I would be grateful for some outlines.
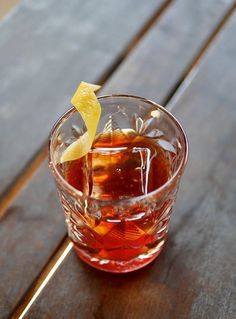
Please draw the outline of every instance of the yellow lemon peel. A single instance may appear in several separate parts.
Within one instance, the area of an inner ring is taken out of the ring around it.
[[[91,148],[93,142],[95,137],[98,123],[100,118],[101,112],[101,106],[94,92],[101,88],[99,85],[92,84],[84,82],[81,82],[71,100],[72,105],[77,109],[85,123],[87,130],[81,137],[77,140],[67,147],[67,148],[63,153],[61,157],[61,163],[81,158],[88,153]]]

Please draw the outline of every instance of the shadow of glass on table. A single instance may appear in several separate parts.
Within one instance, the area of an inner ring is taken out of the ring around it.
[[[34,310],[39,314],[50,315],[50,313],[56,314],[58,318],[63,318],[63,314],[72,318],[80,315],[81,318],[149,318],[174,318],[175,312],[183,318],[188,318],[195,295],[194,291],[190,292],[194,284],[195,273],[184,263],[184,258],[179,258],[174,240],[170,236],[165,247],[159,257],[153,262],[142,269],[130,273],[122,274],[113,274],[104,272],[94,269],[78,259],[75,253],[71,252],[57,272],[27,315],[28,318],[34,315]],[[50,300],[46,299],[45,296],[50,296]],[[59,300],[64,300],[65,302],[58,303]]]

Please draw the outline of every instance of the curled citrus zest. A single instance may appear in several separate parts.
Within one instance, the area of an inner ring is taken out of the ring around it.
[[[63,153],[61,157],[61,163],[81,158],[87,154],[91,148],[93,142],[95,137],[98,123],[100,118],[101,112],[101,106],[94,92],[101,88],[99,85],[92,84],[84,82],[81,82],[71,100],[72,105],[77,109],[85,123],[87,130],[79,139],[71,144],[67,148]]]

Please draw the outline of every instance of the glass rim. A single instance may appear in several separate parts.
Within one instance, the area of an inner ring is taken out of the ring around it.
[[[182,134],[184,142],[183,144],[184,148],[184,152],[183,157],[176,170],[172,176],[160,187],[152,191],[142,195],[120,199],[113,200],[99,199],[86,195],[82,192],[75,188],[66,181],[60,173],[57,168],[53,160],[52,151],[52,141],[55,134],[60,127],[71,115],[78,111],[73,107],[72,107],[61,115],[59,119],[55,123],[52,128],[49,135],[48,148],[48,158],[49,166],[52,172],[54,177],[59,184],[62,184],[65,189],[71,194],[75,196],[83,197],[94,201],[101,204],[104,203],[104,204],[124,202],[131,202],[140,201],[161,193],[169,188],[176,180],[181,171],[183,170],[186,165],[188,158],[188,140],[185,132],[183,128],[177,119],[167,110],[162,106],[157,103],[143,97],[133,95],[125,94],[110,94],[108,95],[97,96],[98,100],[101,100],[111,98],[127,98],[136,99],[149,104],[160,109],[162,111],[175,123],[179,130]]]

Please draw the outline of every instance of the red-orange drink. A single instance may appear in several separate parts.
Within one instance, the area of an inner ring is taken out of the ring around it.
[[[82,117],[75,109],[71,109],[61,117],[55,125],[51,133],[49,145],[49,164],[56,183],[61,202],[65,213],[69,236],[73,242],[76,251],[80,258],[92,266],[102,270],[113,272],[129,272],[145,266],[157,257],[161,251],[165,242],[171,213],[176,196],[180,180],[187,160],[188,148],[186,137],[177,119],[162,107],[143,98],[125,95],[112,95],[98,98],[101,108],[101,114],[92,146],[88,143],[88,127]],[[78,149],[73,153],[73,145],[78,145]],[[71,162],[69,157],[61,157],[66,154],[73,157]],[[86,114],[87,105],[83,104],[83,110]],[[86,154],[82,158],[79,154]]]
[[[158,145],[154,139],[140,136],[132,130],[126,131],[116,130],[111,133],[105,133],[100,135],[94,143],[91,152],[86,156],[80,159],[64,163],[63,166],[64,175],[69,184],[82,192],[87,192],[89,196],[97,199],[108,200],[117,200],[146,194],[155,190],[161,186],[167,181],[171,174],[171,156]],[[159,210],[148,214],[145,207],[137,205],[119,216],[111,205],[102,209],[100,218],[90,217],[90,224],[92,227],[77,226],[74,230],[74,242],[76,250],[82,259],[86,259],[87,253],[90,257],[86,261],[92,263],[91,255],[96,264],[96,260],[104,260],[104,267],[108,267],[108,270],[115,271],[118,266],[112,263],[106,265],[106,260],[123,261],[131,260],[138,256],[157,250],[162,246],[163,238],[166,232],[166,226],[169,220],[169,214],[160,226],[159,220],[167,206],[165,205]],[[78,236],[83,237],[83,241],[78,240]],[[76,237],[76,232],[79,233]]]

